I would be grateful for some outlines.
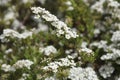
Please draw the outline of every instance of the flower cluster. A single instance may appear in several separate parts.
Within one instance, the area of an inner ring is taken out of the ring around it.
[[[119,42],[120,40],[120,31],[117,31],[113,33],[111,40],[113,42]]]
[[[17,70],[15,69],[20,69],[25,68],[30,69],[30,66],[34,63],[32,61],[28,60],[18,60],[16,63],[11,66],[12,65],[2,64],[1,69],[5,71],[6,72],[11,72],[12,71],[13,72]]]
[[[80,52],[84,52],[89,55],[94,53],[93,52],[91,49],[87,48],[83,48],[78,51]]]
[[[107,53],[107,54],[102,56],[101,59],[102,60],[115,60],[119,58],[120,58],[120,53],[119,55],[120,51],[120,50],[114,49],[113,48],[112,53]]]
[[[29,76],[29,74],[25,73],[23,73],[21,78],[17,80],[26,80]]]
[[[14,72],[15,70],[11,65],[3,64],[2,63],[1,70],[2,70],[6,72],[10,72],[10,71]]]
[[[74,7],[73,7],[71,2],[69,0],[64,3],[68,6],[67,10],[70,11],[74,10]]]
[[[105,65],[107,64],[101,66],[99,70],[100,75],[104,78],[111,77],[111,76],[115,69],[114,70],[114,66],[113,68],[110,62],[109,64]]]
[[[44,48],[39,48],[39,50],[40,52],[46,54],[44,55],[49,56],[52,52],[53,54],[57,53],[57,51],[55,47],[51,45],[48,46]]]
[[[117,18],[120,19],[120,11],[119,6],[120,8],[120,3],[115,0],[100,0],[98,1],[93,5],[91,7],[92,10],[97,10],[95,11],[99,12],[103,14],[104,13],[105,14],[106,13],[110,13],[111,14],[113,18]],[[107,3],[107,8],[104,7],[104,4]]]
[[[20,60],[18,61],[14,64],[13,65],[14,68],[19,69],[26,67],[28,69],[30,69],[30,66],[34,63],[32,61],[28,60]]]
[[[46,21],[52,23],[50,24],[56,28],[57,36],[61,36],[61,35],[65,34],[65,38],[67,39],[74,38],[78,37],[77,33],[73,30],[68,27],[67,26],[66,24],[58,19],[57,18],[57,17],[51,14],[46,10],[44,8],[38,7],[32,7],[31,10],[32,10],[35,15],[36,13],[36,17],[39,18],[41,17],[46,20]]]
[[[5,79],[12,80],[102,80],[120,80],[120,22],[120,0],[19,0],[15,1],[9,0],[0,0],[0,15],[0,80],[7,80]],[[41,6],[39,7],[30,7],[34,5],[35,6]],[[41,7],[47,8],[45,9]]]
[[[70,72],[68,78],[70,78],[72,80],[99,80],[94,70],[90,67],[85,68],[77,67],[72,67],[70,70]]]
[[[54,77],[48,77],[44,79],[47,80],[59,80]]]
[[[56,73],[57,72],[59,67],[64,67],[62,66],[69,67],[76,66],[76,62],[75,64],[74,60],[72,60],[72,56],[67,56],[69,57],[59,59],[59,61],[55,61],[48,64],[48,66],[46,66],[42,69],[47,70],[51,70]]]
[[[14,30],[10,29],[4,29],[3,32],[4,33],[0,35],[0,38],[2,42],[9,42],[9,39],[7,37],[15,38],[22,39],[26,39],[27,37],[31,37],[32,36],[32,32],[27,31],[22,33],[21,34]]]

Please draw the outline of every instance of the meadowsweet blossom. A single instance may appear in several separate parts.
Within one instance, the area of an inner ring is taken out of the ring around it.
[[[30,66],[34,63],[32,61],[28,60],[18,60],[14,65],[13,63],[13,67],[16,69],[20,69],[26,67],[28,69],[30,69]]]
[[[48,66],[46,66],[42,69],[47,70],[51,70],[56,73],[58,70],[58,68],[63,66],[68,67],[76,66],[76,64],[72,59],[71,60],[72,56],[67,56],[69,57],[59,59],[59,61],[55,61],[48,64]]]
[[[64,34],[65,34],[65,38],[68,39],[73,38],[77,38],[78,36],[76,32],[68,27],[67,26],[64,22],[60,21],[57,17],[51,14],[46,10],[44,8],[38,7],[32,7],[31,9],[33,13],[37,15],[38,18],[41,17],[47,21],[51,23],[51,25],[55,27],[56,28],[56,32],[58,36],[60,36]]]
[[[6,54],[8,54],[14,51],[10,48],[6,50],[5,53]]]
[[[96,10],[98,12],[103,13],[104,11],[103,5],[105,1],[106,0],[101,0],[97,1],[94,5],[91,6],[91,10]]]
[[[113,68],[111,64],[106,64],[108,65],[104,64],[106,65],[102,65],[99,70],[100,75],[104,78],[111,77],[111,76],[115,69],[114,70],[114,66]]]
[[[101,42],[94,42],[90,44],[90,47],[96,47],[100,49],[104,49],[106,52],[108,48],[107,43],[107,41],[103,40],[99,41]]]
[[[30,36],[31,37],[32,36],[32,32],[27,31],[22,33],[21,34],[14,30],[10,29],[4,29],[3,32],[4,33],[0,35],[0,38],[2,42],[9,42],[9,39],[6,37],[16,38],[20,39],[24,39]]]
[[[32,36],[32,32],[28,31],[24,31],[26,32],[21,33],[19,38],[26,39],[27,37],[31,37]]]
[[[114,49],[113,48],[112,53],[107,53],[107,54],[102,56],[101,59],[102,60],[115,60],[120,57],[120,50],[116,49]]]
[[[2,64],[1,69],[2,70],[6,72],[13,72],[17,70],[15,69],[19,69],[24,68],[30,69],[30,66],[34,63],[32,61],[28,60],[18,60],[16,63],[11,66],[11,65],[6,64]]]
[[[2,70],[6,72],[14,72],[15,71],[15,67],[14,69],[11,65],[6,64],[2,64],[1,69]]]
[[[27,80],[27,79],[30,75],[26,73],[23,73],[21,78],[17,80]]]
[[[88,55],[93,54],[93,51],[91,49],[87,48],[81,48],[83,49],[79,49],[80,54],[82,52],[84,52]]]
[[[48,77],[44,79],[47,80],[59,80],[54,77]]]
[[[116,42],[120,41],[120,31],[117,31],[113,33],[111,40],[112,42]]]
[[[106,13],[110,13],[112,16],[112,18],[116,18],[120,19],[120,11],[119,6],[120,8],[120,3],[118,1],[114,0],[100,0],[98,1],[93,5],[91,7],[92,12],[93,10],[97,10],[95,11],[99,12],[103,14]],[[106,8],[104,8],[104,5],[106,2],[107,4]],[[111,7],[112,7],[112,8],[111,9]]]
[[[72,80],[99,80],[94,70],[90,67],[85,68],[77,67],[72,67],[70,70],[70,72],[68,78]]]
[[[39,48],[39,51],[43,53],[47,56],[49,56],[52,52],[53,54],[57,53],[57,51],[55,47],[51,45],[48,46],[44,48]]]

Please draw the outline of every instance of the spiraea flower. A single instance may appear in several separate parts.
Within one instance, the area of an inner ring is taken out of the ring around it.
[[[53,54],[57,53],[57,51],[55,47],[51,45],[48,46],[44,48],[39,48],[39,51],[43,53],[45,54],[43,55],[49,56],[52,52]]]
[[[90,67],[85,68],[77,67],[72,67],[70,70],[70,72],[68,78],[72,80],[99,80],[94,70]]]
[[[116,42],[120,41],[120,31],[117,31],[113,33],[111,40],[112,42]]]
[[[114,49],[113,48],[112,53],[107,53],[107,54],[102,56],[101,59],[102,60],[115,60],[119,58],[120,58],[120,50],[116,49]]]
[[[25,68],[30,69],[30,66],[34,63],[32,61],[28,60],[19,60],[14,64],[13,63],[13,67],[16,69],[18,69]]]
[[[32,36],[32,32],[28,31],[26,31],[22,33],[21,34],[14,30],[10,29],[4,29],[3,32],[4,33],[0,35],[0,40],[3,42],[9,42],[9,38],[6,37],[8,37],[12,38],[25,39],[28,37],[31,37]]]
[[[41,18],[40,17],[47,21],[48,22],[50,22],[52,26],[54,26],[56,28],[56,32],[58,37],[64,34],[66,39],[75,38],[79,37],[78,36],[78,35],[75,31],[68,27],[67,26],[64,22],[60,21],[57,17],[51,14],[49,14],[51,13],[43,8],[39,7],[32,7],[31,9],[34,14],[36,14],[37,18]]]
[[[61,58],[57,61],[52,62],[47,65],[49,66],[46,66],[42,69],[47,70],[52,70],[55,74],[57,72],[59,67],[64,67],[62,66],[67,67],[71,67],[76,66],[76,64],[72,58],[72,56],[69,56],[65,58]]]
[[[113,68],[111,64],[106,64],[108,65],[104,64],[106,65],[102,65],[99,70],[100,75],[104,78],[111,77],[111,76],[115,69],[114,70],[114,66]]]
[[[1,69],[2,70],[6,72],[14,72],[15,71],[15,67],[14,69],[11,65],[6,64],[2,64]]]

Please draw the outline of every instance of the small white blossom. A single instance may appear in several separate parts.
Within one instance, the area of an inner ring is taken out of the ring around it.
[[[112,42],[116,42],[120,41],[120,31],[117,31],[113,33],[111,40]]]
[[[27,37],[31,37],[32,36],[32,32],[28,31],[26,31],[22,33],[21,34],[14,30],[10,29],[4,29],[3,32],[4,33],[0,35],[0,38],[2,42],[9,42],[9,39],[5,37],[8,37],[21,39],[26,39]]]
[[[32,36],[32,32],[28,31],[21,33],[19,38],[26,39],[27,37],[31,37]]]
[[[72,80],[99,80],[94,70],[90,67],[85,68],[77,67],[72,67],[70,70],[70,72],[68,78],[70,78]]]
[[[87,48],[83,48],[78,51],[80,52],[84,52],[88,54],[88,55],[93,54],[93,51],[91,49]]]
[[[59,67],[65,66],[66,67],[71,67],[76,66],[76,64],[72,59],[74,58],[71,56],[67,56],[69,57],[59,59],[59,61],[55,61],[48,64],[48,66],[46,66],[42,69],[47,70],[52,70],[55,74],[57,72]],[[71,59],[71,60],[70,61],[70,59]]]
[[[16,69],[20,69],[26,67],[28,69],[30,69],[30,66],[34,63],[32,61],[28,60],[18,60],[14,65],[13,63],[13,67]]]
[[[29,78],[29,74],[25,73],[23,73],[21,78],[17,80],[26,80],[27,78],[28,76]]]
[[[117,60],[115,59],[120,58],[120,50],[116,49],[114,49],[113,48],[112,53],[107,53],[107,54],[102,56],[101,59],[102,60]]]
[[[47,56],[49,56],[52,52],[53,54],[57,53],[57,51],[55,47],[51,45],[48,46],[44,48],[39,48],[39,51],[43,53]]]
[[[102,65],[99,70],[100,75],[104,78],[111,77],[111,75],[114,71],[114,67],[110,66],[112,65],[110,64],[105,65],[107,64],[103,65]]]
[[[10,48],[4,52],[6,53],[4,54],[8,54],[14,51]]]
[[[46,10],[44,8],[38,7],[32,7],[31,9],[33,13],[35,13],[37,16],[40,15],[38,18],[41,16],[42,18],[51,23],[51,25],[55,27],[56,28],[56,32],[58,37],[64,34],[65,34],[65,38],[68,39],[73,38],[77,38],[78,36],[76,32],[77,31],[74,31],[68,27],[67,26],[64,22],[60,21],[57,17],[51,14]]]
[[[59,80],[54,77],[48,77],[44,79],[47,80]]]
[[[2,63],[1,70],[2,70],[6,72],[10,72],[10,71],[14,72],[15,71],[15,67],[14,69],[11,65],[3,64]]]
[[[117,60],[116,62],[119,66],[120,64],[120,60]]]

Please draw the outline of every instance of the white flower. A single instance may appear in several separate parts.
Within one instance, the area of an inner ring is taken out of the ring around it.
[[[71,67],[76,66],[76,64],[72,59],[74,58],[71,56],[67,56],[69,57],[59,59],[59,61],[55,61],[48,64],[49,65],[42,68],[45,70],[52,70],[55,74],[58,70],[58,68],[63,66],[67,67]],[[71,59],[71,60],[70,61],[70,59]]]
[[[85,47],[81,49],[80,48],[79,52],[84,52],[88,55],[92,55],[91,54],[93,55],[93,51],[90,49]]]
[[[70,6],[66,9],[69,11],[75,10],[74,9],[74,7]]]
[[[71,1],[67,1],[64,3],[68,6],[71,6],[72,5]]]
[[[15,12],[10,12],[6,14],[4,19],[6,20],[13,19],[14,13]]]
[[[4,52],[7,54],[8,54],[14,51],[10,48]]]
[[[93,32],[95,36],[95,37],[99,35],[100,33],[100,29],[94,29],[94,32]]]
[[[46,10],[44,8],[38,7],[32,7],[31,9],[33,12],[34,13],[38,16],[39,15],[44,19],[49,22],[52,23],[50,24],[56,28],[56,30],[57,36],[60,37],[60,36],[65,34],[65,38],[69,39],[72,38],[77,38],[78,36],[76,32],[76,31],[73,30],[68,27],[67,26],[64,22],[60,21],[57,17],[51,14]],[[70,7],[70,9],[71,9],[71,8]]]
[[[106,52],[108,48],[107,43],[107,41],[102,40],[99,42],[94,42],[90,44],[90,47],[93,47],[94,46],[100,49],[103,48]]]
[[[69,54],[74,51],[71,49],[68,50],[65,50],[66,55],[67,54]]]
[[[19,20],[15,19],[12,24],[12,26],[14,30],[21,29],[25,29],[26,28]]]
[[[68,34],[66,34],[65,37],[66,39],[70,39],[70,35]]]
[[[35,32],[37,32],[37,33],[41,31],[47,32],[48,30],[48,26],[44,24],[40,23],[38,25],[38,30],[37,28]]]
[[[21,39],[26,39],[27,37],[31,37],[32,36],[32,32],[28,31],[26,31],[22,33],[21,34],[14,30],[10,29],[4,29],[3,32],[4,33],[0,35],[0,38],[2,42],[9,42],[9,39],[5,37],[8,37]]]
[[[27,78],[28,76],[29,78],[29,74],[25,73],[23,73],[21,78],[17,80],[26,80]]]
[[[38,0],[40,3],[45,4],[45,1],[47,0]]]
[[[13,67],[16,69],[20,69],[26,67],[28,69],[30,69],[30,66],[34,63],[32,61],[28,60],[18,60],[14,65],[13,63]]]
[[[47,80],[59,80],[54,77],[48,77],[44,79]]]
[[[81,45],[82,48],[86,48],[88,44],[88,43],[83,41]]]
[[[116,42],[120,41],[120,31],[117,31],[113,33],[111,40],[112,42]]]
[[[120,58],[120,50],[116,49],[112,49],[112,53],[107,53],[107,54],[102,56],[101,59],[102,60],[117,60],[115,59]]]
[[[68,78],[70,78],[72,80],[99,80],[94,70],[90,67],[85,68],[77,67],[72,67],[70,70],[70,72]]]
[[[1,70],[2,70],[6,72],[10,72],[10,71],[14,72],[15,71],[15,67],[14,69],[11,65],[3,64],[2,63]]]
[[[103,13],[104,12],[103,5],[105,1],[106,0],[100,0],[95,3],[95,4],[91,6],[91,10],[95,10],[101,13]]]
[[[114,67],[110,66],[112,65],[110,64],[105,65],[107,64],[103,65],[102,65],[99,70],[100,75],[104,78],[111,77],[111,75],[114,71]]]
[[[48,46],[44,48],[39,48],[39,51],[43,53],[47,56],[49,56],[52,52],[53,54],[57,53],[57,51],[55,47],[51,45]]]
[[[19,37],[19,38],[26,39],[27,37],[31,37],[32,36],[32,32],[27,31],[22,33],[21,33]]]
[[[81,51],[88,53],[92,53],[92,50],[87,48],[82,48]]]
[[[113,54],[108,54],[110,53],[107,54],[102,56],[101,59],[102,60],[108,60],[112,59]]]

